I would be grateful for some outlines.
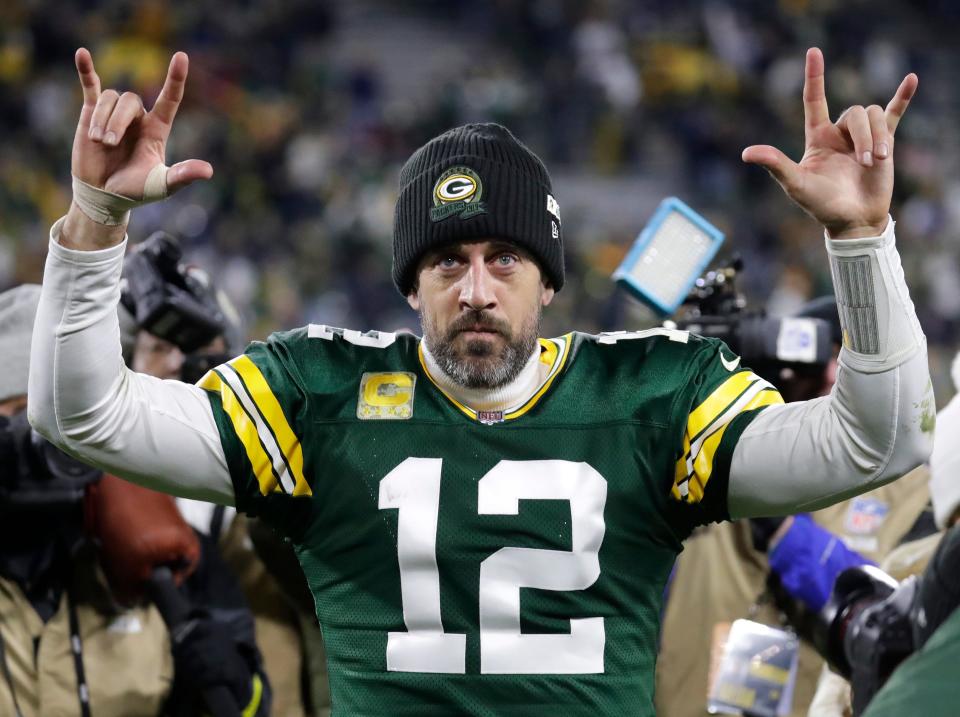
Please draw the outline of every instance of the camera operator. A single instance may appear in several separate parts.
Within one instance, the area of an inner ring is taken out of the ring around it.
[[[119,308],[122,346],[125,362],[135,371],[162,379],[175,379],[195,383],[212,367],[224,362],[236,354],[241,346],[240,318],[235,308],[202,268],[185,263],[177,239],[159,231],[135,247],[124,260]],[[186,520],[207,539],[208,548],[218,553],[241,586],[254,617],[256,639],[273,692],[273,713],[285,717],[301,717],[306,714],[322,715],[329,705],[324,668],[321,688],[305,694],[303,680],[307,666],[305,659],[313,659],[315,652],[324,663],[325,654],[311,603],[305,610],[297,608],[273,578],[273,573],[255,551],[262,542],[252,543],[249,534],[251,520],[234,509],[178,497],[177,504]],[[306,589],[302,572],[297,565],[296,576]],[[293,555],[289,544],[281,547]]]
[[[781,533],[807,531],[803,538],[822,537],[839,568],[879,560],[909,532],[928,504],[926,471],[919,468],[898,481],[797,520],[765,519],[711,525],[698,530],[686,543],[673,571],[663,618],[657,674],[657,714],[663,717],[699,717],[707,714],[708,694],[733,621],[744,618],[766,625],[782,627],[785,619],[771,597],[768,583],[774,570],[767,554],[769,540],[779,528]],[[721,333],[740,348],[736,349],[758,374],[778,383],[786,401],[800,401],[829,393],[833,384],[841,338],[836,306],[832,296],[810,302],[797,316],[778,320],[748,314],[732,283],[739,265],[706,275],[694,292],[698,309],[681,322],[681,327],[708,333]],[[813,696],[823,661],[809,644],[800,642],[789,714],[798,717],[805,714]],[[817,587],[809,581],[800,581],[803,588]],[[796,559],[788,556],[782,563],[790,566]]]
[[[836,672],[824,669],[810,713],[810,717],[844,717],[870,703],[866,714],[885,716],[918,713],[930,717],[956,715],[957,666],[960,649],[960,618],[956,613],[940,627],[936,627],[960,600],[960,586],[948,576],[960,574],[960,550],[956,550],[960,518],[960,458],[953,443],[960,434],[960,396],[956,396],[938,415],[938,433],[930,463],[930,490],[937,531],[902,543],[882,562],[881,569],[890,576],[871,581],[853,572],[843,575],[822,620],[840,628],[844,620],[836,620],[844,603],[859,602],[864,606],[882,602],[891,609],[880,612],[880,606],[860,613],[860,620],[873,619],[883,628],[875,633],[846,628],[844,632],[870,639],[856,651],[870,660],[847,660],[842,654],[846,647],[835,631],[832,641],[822,635],[829,627],[821,623],[821,647],[846,675],[854,674],[854,687]],[[922,590],[909,601],[907,596],[917,585],[910,576],[923,575],[919,583],[933,586],[924,602]],[[960,388],[960,354],[953,364],[954,383]],[[895,666],[895,670],[883,690],[873,695]],[[896,668],[898,661],[922,647],[921,651]],[[897,597],[888,593],[900,580]],[[942,565],[929,565],[938,555]],[[856,616],[845,621],[856,625]]]
[[[21,717],[122,715],[126,717],[213,714],[266,714],[270,704],[265,686],[252,669],[256,654],[245,654],[227,626],[216,623],[205,610],[188,610],[177,630],[171,630],[157,606],[144,600],[154,568],[164,564],[173,591],[180,584],[184,595],[208,594],[213,574],[203,568],[197,536],[181,518],[169,496],[148,492],[91,469],[56,449],[29,428],[25,414],[30,344],[40,287],[23,286],[0,294],[0,353],[5,359],[0,379],[0,714]],[[225,686],[236,707],[233,711],[209,710],[208,690]],[[117,483],[124,500],[115,501]],[[223,583],[216,584],[218,600]]]
[[[869,705],[863,717],[897,717],[907,714],[921,714],[925,717],[953,717],[957,712],[957,666],[960,662],[960,610],[954,608],[951,614],[932,634],[917,652],[900,665]],[[955,591],[952,596],[956,602],[960,598]],[[958,566],[952,565],[951,569],[956,575]],[[954,527],[950,533],[955,533],[959,529]]]

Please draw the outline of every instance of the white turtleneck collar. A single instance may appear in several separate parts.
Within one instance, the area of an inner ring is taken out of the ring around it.
[[[471,389],[456,383],[449,375],[444,372],[430,352],[424,339],[421,344],[425,364],[430,376],[440,389],[458,402],[476,411],[504,411],[527,401],[537,392],[547,379],[551,372],[552,366],[540,361],[542,347],[539,342],[518,376],[512,381],[496,389]]]

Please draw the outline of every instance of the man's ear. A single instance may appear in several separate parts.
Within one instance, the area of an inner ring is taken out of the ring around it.
[[[551,302],[555,294],[555,290],[549,283],[545,283],[541,293],[541,303],[544,307],[548,306]]]
[[[420,301],[418,291],[417,289],[414,289],[409,292],[406,297],[407,301],[411,308],[415,311],[420,311]]]

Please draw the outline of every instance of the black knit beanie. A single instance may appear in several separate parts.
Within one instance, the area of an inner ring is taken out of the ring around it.
[[[550,176],[540,159],[502,126],[495,124],[471,124],[452,129],[431,140],[412,155],[401,170],[399,195],[395,210],[393,241],[393,281],[405,297],[415,285],[417,266],[423,254],[436,247],[453,242],[481,238],[501,239],[517,243],[534,256],[552,287],[559,291],[564,282],[563,247],[558,203],[553,199]]]

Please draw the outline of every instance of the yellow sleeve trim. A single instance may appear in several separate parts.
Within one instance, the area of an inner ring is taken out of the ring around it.
[[[689,414],[687,425],[687,432],[692,441],[708,427],[755,381],[760,378],[750,371],[741,371],[731,376],[713,391],[696,409]]]
[[[262,445],[255,425],[243,408],[234,392],[215,371],[210,370],[197,384],[200,388],[219,395],[224,411],[230,419],[236,434],[244,448],[263,495],[268,495],[272,492],[281,491],[272,469],[272,464]]]
[[[294,479],[293,495],[311,495],[312,491],[303,474],[303,458],[300,440],[295,434],[288,423],[280,405],[260,370],[247,355],[242,355],[228,362],[241,377],[252,399],[273,433],[291,471]]]
[[[762,387],[767,383],[754,376],[756,380],[761,381],[760,390],[732,415],[726,421],[723,426],[708,436],[702,443],[694,456],[690,456],[691,444],[689,435],[684,436],[683,457],[677,461],[675,469],[675,482],[671,490],[672,497],[683,502],[694,503],[699,502],[704,496],[706,486],[712,474],[715,455],[722,441],[726,429],[735,417],[745,412],[766,406],[783,403],[783,399],[775,389]],[[753,376],[746,371],[744,375]]]

